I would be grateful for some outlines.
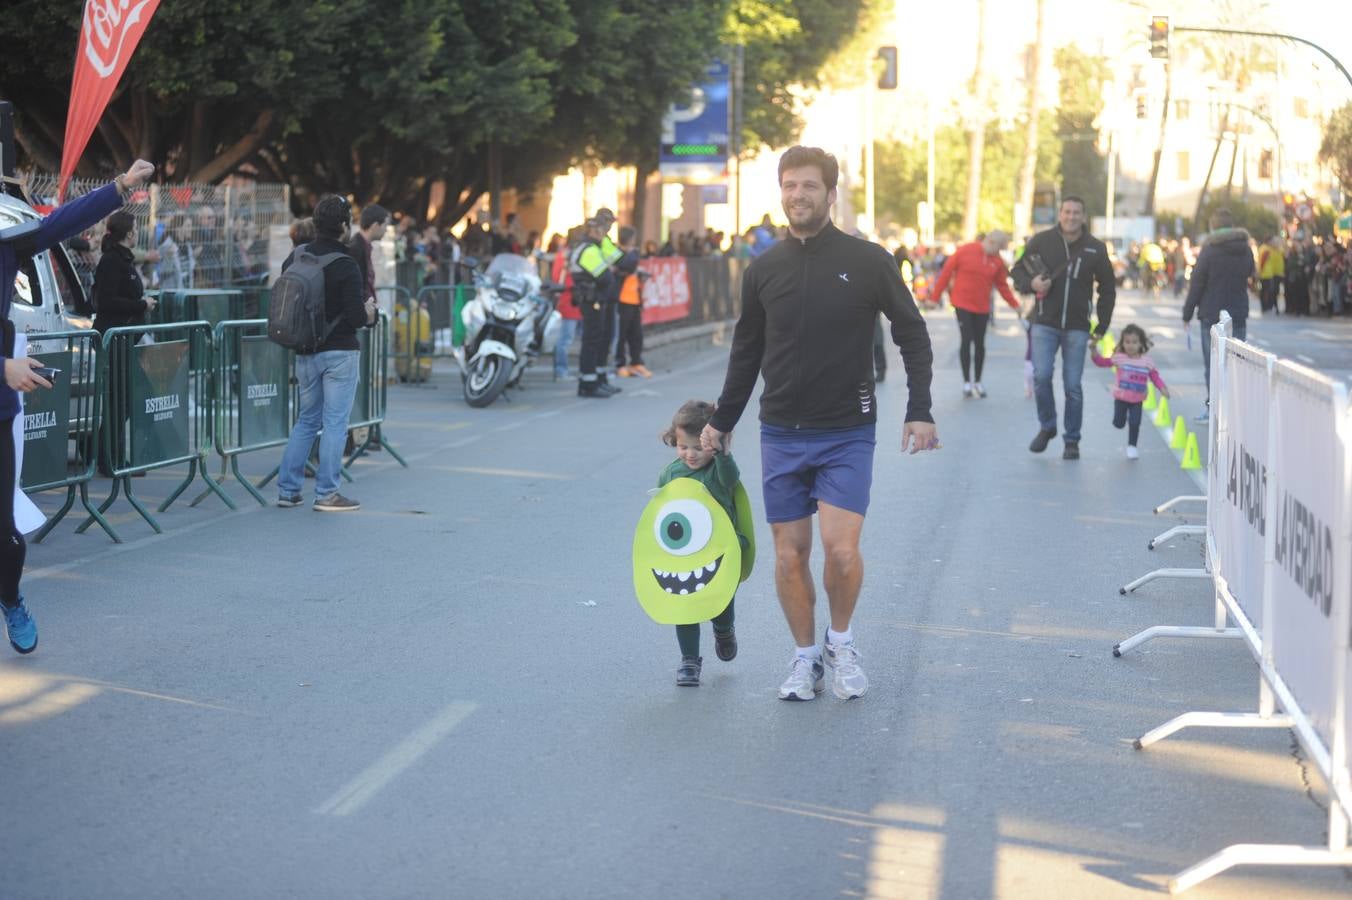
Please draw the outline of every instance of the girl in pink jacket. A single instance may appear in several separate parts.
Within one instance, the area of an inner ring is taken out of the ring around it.
[[[1137,443],[1142,415],[1142,406],[1148,391],[1148,383],[1153,383],[1162,396],[1169,397],[1170,393],[1147,351],[1151,345],[1145,331],[1137,324],[1128,324],[1122,329],[1117,351],[1109,358],[1102,357],[1096,344],[1091,343],[1093,363],[1098,367],[1115,367],[1114,402],[1114,427],[1120,429],[1128,425],[1127,459],[1139,458]]]

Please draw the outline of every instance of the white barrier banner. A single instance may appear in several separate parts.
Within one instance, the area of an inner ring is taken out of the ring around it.
[[[1216,463],[1209,470],[1210,520],[1217,552],[1215,574],[1224,578],[1242,610],[1257,630],[1262,631],[1262,594],[1265,527],[1270,519],[1265,503],[1268,473],[1267,456],[1269,401],[1268,368],[1273,357],[1237,340],[1226,340],[1224,376],[1219,404],[1213,404],[1216,416]]]
[[[1275,570],[1272,585],[1272,620],[1264,634],[1273,654],[1274,665],[1326,748],[1332,748],[1337,658],[1345,651],[1346,636],[1334,626],[1347,620],[1335,611],[1335,534],[1341,531],[1343,472],[1337,386],[1319,374],[1283,361],[1274,368],[1272,409],[1273,449],[1270,470],[1273,504],[1267,523],[1274,530]],[[1346,604],[1350,598],[1341,595],[1336,602]]]

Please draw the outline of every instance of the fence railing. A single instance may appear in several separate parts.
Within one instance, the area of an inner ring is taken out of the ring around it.
[[[288,227],[292,220],[289,185],[257,182],[216,185],[190,183],[153,184],[133,192],[124,208],[137,219],[137,251],[158,253],[159,259],[145,259],[142,269],[147,288],[209,288],[257,284],[261,276],[265,280],[277,226]],[[58,183],[58,176],[40,172],[27,179],[29,194],[41,205],[55,205]],[[76,249],[66,242],[71,258],[82,278],[91,277],[97,260],[93,251]],[[106,179],[71,179],[67,197],[78,197],[108,183]],[[96,251],[103,235],[103,223],[88,231],[82,238]]]
[[[157,509],[165,512],[201,472],[209,488],[233,511],[235,504],[206,472],[205,457],[211,446],[212,364],[211,328],[204,320],[164,325],[113,328],[104,333],[100,365],[105,390],[101,448],[105,467],[113,479],[112,492],[97,510],[105,514],[122,490],[133,507],[157,533],[163,533],[160,525],[134,494],[131,478],[138,473],[188,462],[189,474]],[[81,534],[96,520],[92,515],[76,531]]]
[[[217,323],[213,331],[214,363],[214,446],[224,466],[260,505],[267,505],[267,501],[252,482],[239,471],[239,455],[286,444],[297,413],[294,379],[294,355],[267,338],[267,319],[229,320]],[[216,483],[223,484],[225,471]]]
[[[389,444],[384,425],[388,402],[388,381],[385,375],[388,367],[389,345],[389,317],[381,311],[374,328],[357,330],[361,354],[357,389],[349,421],[349,428],[366,430],[366,437],[353,451],[344,464],[344,469],[359,457],[368,452],[373,445],[378,445],[404,467],[408,468],[408,462]]]
[[[23,467],[19,485],[27,493],[66,489],[65,502],[34,536],[34,543],[40,543],[71,509],[78,494],[85,511],[116,541],[115,530],[90,502],[87,487],[95,472],[98,456],[98,426],[101,410],[101,381],[98,363],[98,333],[81,330],[37,335],[29,344],[28,355],[60,371],[49,390],[31,391],[24,396],[23,427]]]
[[[1352,865],[1349,830],[1352,825],[1352,593],[1352,419],[1345,385],[1228,336],[1228,317],[1212,329],[1210,435],[1205,497],[1176,498],[1158,509],[1168,508],[1187,498],[1206,502],[1205,568],[1199,570],[1214,583],[1215,627],[1155,626],[1116,646],[1115,655],[1154,638],[1238,638],[1248,647],[1259,667],[1257,712],[1194,711],[1180,715],[1141,736],[1134,745],[1141,750],[1188,727],[1290,728],[1329,788],[1327,843],[1322,846],[1235,844],[1173,877],[1169,890],[1178,893],[1236,865]]]

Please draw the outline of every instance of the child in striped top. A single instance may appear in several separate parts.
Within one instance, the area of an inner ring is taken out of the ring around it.
[[[1139,455],[1137,447],[1143,403],[1147,395],[1148,383],[1153,383],[1162,396],[1169,397],[1170,393],[1147,351],[1151,345],[1145,331],[1137,324],[1129,324],[1122,329],[1117,351],[1109,358],[1102,356],[1096,344],[1091,344],[1093,362],[1097,367],[1115,367],[1114,402],[1114,427],[1120,429],[1128,425],[1128,445],[1125,453],[1129,459],[1137,459]]]

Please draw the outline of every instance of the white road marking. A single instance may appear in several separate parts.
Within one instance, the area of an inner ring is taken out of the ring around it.
[[[1301,361],[1308,365],[1313,366],[1315,365],[1315,360],[1308,356],[1304,354],[1296,354],[1296,358]]]
[[[347,816],[364,806],[392,780],[407,769],[448,734],[476,708],[476,704],[465,702],[452,703],[390,750],[316,809],[316,813],[322,815]]]

